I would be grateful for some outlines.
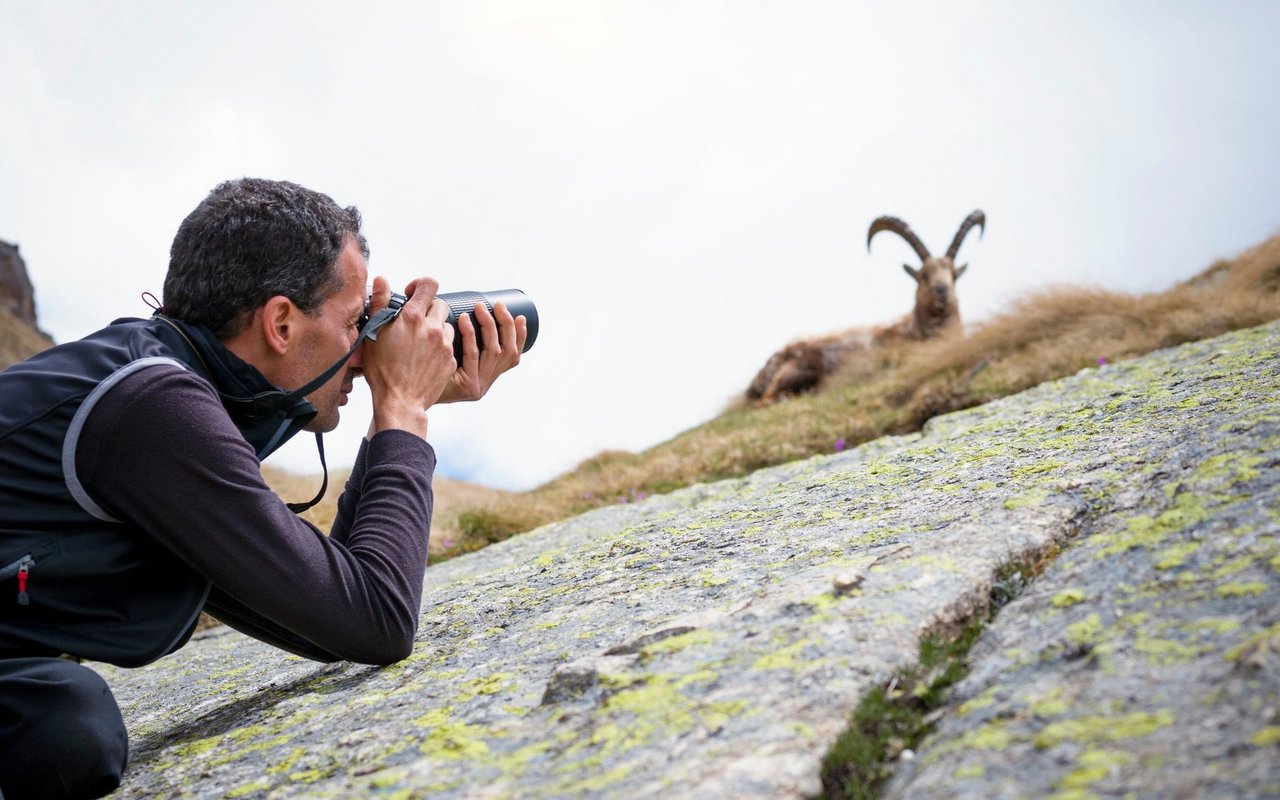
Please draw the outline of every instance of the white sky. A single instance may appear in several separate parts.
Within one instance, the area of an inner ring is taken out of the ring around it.
[[[60,342],[83,336],[118,316],[146,316],[140,292],[160,294],[170,240],[180,220],[221,180],[246,175],[294,180],[363,210],[373,269],[399,286],[420,273],[439,277],[444,290],[522,288],[537,302],[543,326],[534,350],[482,403],[432,411],[430,432],[444,474],[510,488],[531,488],[604,449],[642,450],[716,415],[776,348],[800,336],[890,319],[909,310],[913,286],[900,267],[914,256],[902,240],[882,235],[868,256],[864,238],[871,219],[885,212],[905,218],[934,252],[944,251],[961,219],[976,206],[988,212],[986,238],[970,235],[960,256],[973,264],[958,288],[966,321],[980,321],[1030,290],[1068,281],[1133,292],[1161,289],[1280,230],[1280,2],[853,2],[660,0],[555,2],[260,3],[0,1],[0,239],[19,243],[35,284],[41,326]],[[332,466],[348,465],[367,422],[367,395],[359,389],[342,426],[325,439]],[[272,460],[302,473],[317,470],[312,439],[304,435]]]

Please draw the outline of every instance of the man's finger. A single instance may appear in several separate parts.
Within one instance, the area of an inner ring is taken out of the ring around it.
[[[516,318],[514,326],[516,330],[516,353],[523,353],[528,333],[526,316],[522,315]]]
[[[450,329],[450,341],[453,327],[445,324],[448,318],[450,311],[450,307],[442,300],[436,299],[432,299],[429,306],[426,310],[426,317],[434,320],[442,326]]]
[[[409,300],[405,303],[406,310],[411,305],[419,306],[424,315],[434,303],[439,286],[438,281],[429,277],[422,277],[411,280],[404,291]]]
[[[477,302],[474,311],[476,320],[478,320],[480,329],[478,336],[482,335],[487,350],[496,351],[501,348],[498,325],[493,316],[489,311],[485,304]]]
[[[516,331],[513,318],[506,304],[501,302],[495,305],[494,313],[496,318],[497,332],[500,336],[500,343],[503,350],[509,352],[516,349]]]
[[[385,277],[379,275],[373,279],[370,300],[369,314],[372,316],[389,304],[391,292],[389,283]]]
[[[461,314],[458,320],[459,329],[458,333],[462,336],[462,350],[464,361],[464,366],[478,362],[480,348],[477,339],[478,335],[470,314]]]

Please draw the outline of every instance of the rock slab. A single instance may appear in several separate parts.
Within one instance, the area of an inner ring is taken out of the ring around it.
[[[972,671],[934,734],[888,787],[897,797],[1274,796],[1280,783],[1280,609],[1280,363],[1280,323],[1089,371],[977,408],[935,419],[921,432],[627,505],[596,510],[429,569],[416,649],[408,660],[387,668],[309,663],[221,629],[207,633],[173,656],[137,671],[98,666],[114,688],[132,735],[132,763],[118,797],[807,797],[819,792],[819,763],[865,692],[916,660],[920,638],[985,611],[997,579],[1048,564],[1022,597],[1002,610],[974,650]]]

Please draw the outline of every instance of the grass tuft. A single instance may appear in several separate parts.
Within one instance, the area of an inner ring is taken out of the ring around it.
[[[1057,547],[1050,547],[1022,562],[1011,563],[998,570],[986,605],[968,619],[936,630],[922,637],[917,664],[899,670],[886,686],[876,687],[865,696],[851,716],[849,726],[823,758],[821,776],[824,800],[870,800],[877,796],[894,771],[896,761],[906,749],[915,750],[933,728],[949,698],[949,690],[968,673],[968,654],[987,625],[1002,606],[1016,598],[1031,578],[1040,573],[1056,557]]]
[[[914,750],[932,728],[931,713],[942,706],[949,690],[967,671],[967,654],[984,628],[983,619],[975,617],[955,633],[943,632],[926,637],[921,643],[919,664],[898,672],[887,686],[877,687],[865,696],[852,716],[849,728],[840,736],[824,758],[822,768],[823,797],[868,800],[877,797],[882,786],[893,773],[893,762],[907,749]]]

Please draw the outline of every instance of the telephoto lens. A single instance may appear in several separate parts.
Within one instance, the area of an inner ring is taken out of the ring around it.
[[[533,345],[538,335],[539,321],[536,307],[523,291],[516,289],[505,289],[486,292],[467,291],[438,294],[436,298],[444,301],[450,310],[446,321],[455,329],[454,346],[455,361],[461,366],[462,358],[462,336],[458,326],[459,316],[466,315],[470,317],[476,333],[478,347],[483,352],[484,342],[480,327],[474,317],[474,308],[477,303],[483,303],[491,315],[497,302],[505,303],[513,318],[523,315],[526,319],[527,336],[522,352],[527,352]],[[392,292],[387,308],[397,312],[407,300],[405,295]],[[363,331],[370,320],[370,300],[366,304],[364,314],[357,327]]]
[[[491,314],[496,304],[500,302],[506,305],[513,318],[523,315],[526,319],[527,335],[522,352],[529,352],[537,337],[539,328],[538,314],[534,302],[520,289],[504,289],[485,292],[467,291],[437,294],[437,298],[444,301],[450,309],[448,321],[455,329],[454,348],[455,358],[459,365],[462,361],[462,336],[458,328],[459,317],[465,315],[470,316],[476,335],[479,348],[483,352],[484,342],[480,326],[473,316],[476,303],[482,303]]]

